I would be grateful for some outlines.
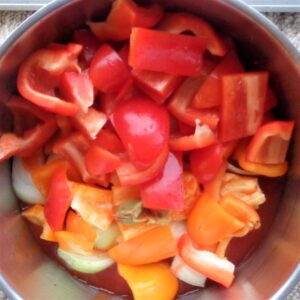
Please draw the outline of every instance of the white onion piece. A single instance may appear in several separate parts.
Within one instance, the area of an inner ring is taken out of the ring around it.
[[[13,157],[12,178],[12,182],[13,188],[18,198],[23,201],[30,204],[42,204],[46,201],[45,200],[44,198],[36,187],[32,180],[31,174],[24,167],[22,161],[22,159],[17,157]]]
[[[203,287],[205,286],[206,278],[205,276],[189,267],[178,255],[174,257],[171,267],[171,269],[177,278],[182,281],[189,284],[194,286]]]
[[[251,172],[249,172],[244,170],[238,167],[237,167],[230,163],[228,163],[227,166],[227,170],[233,173],[241,175],[250,176],[257,176],[259,175]]]
[[[169,224],[173,236],[175,240],[179,240],[182,235],[187,233],[187,229],[186,228],[185,222],[181,221],[177,221],[175,222],[171,222],[170,225]]]

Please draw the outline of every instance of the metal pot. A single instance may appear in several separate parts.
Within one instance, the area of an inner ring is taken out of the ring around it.
[[[270,70],[272,84],[281,100],[280,113],[289,118],[296,120],[296,131],[290,155],[290,169],[276,217],[266,237],[256,250],[239,269],[233,286],[229,290],[213,286],[195,294],[188,295],[183,299],[270,299],[283,299],[300,279],[300,202],[298,198],[300,194],[300,143],[296,143],[300,139],[298,127],[300,116],[300,57],[296,50],[270,21],[238,0],[156,0],[149,1],[143,3],[159,2],[169,9],[188,11],[203,17],[219,29],[235,38],[239,46],[239,54],[256,68]],[[0,188],[1,192],[0,203],[0,283],[11,299],[73,299],[106,299],[117,298],[99,292],[74,279],[62,268],[48,258],[41,250],[18,213],[17,202],[12,192],[10,182],[10,169],[8,164],[3,164],[0,168]],[[57,0],[40,10],[21,25],[0,48],[0,117],[2,129],[7,126],[7,115],[3,103],[15,89],[15,77],[17,68],[29,53],[55,40],[61,40],[71,34],[73,30],[83,25],[87,19],[104,15],[109,9],[111,0]]]

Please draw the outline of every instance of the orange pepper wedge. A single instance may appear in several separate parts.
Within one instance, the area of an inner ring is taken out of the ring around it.
[[[152,229],[134,238],[127,241],[121,243],[112,248],[108,252],[109,256],[113,259],[118,263],[132,265],[132,266],[141,265],[158,262],[167,258],[175,256],[177,252],[177,244],[170,230],[169,226],[161,226]]]
[[[118,206],[128,201],[136,199],[140,199],[141,195],[140,194],[140,190],[138,187],[134,186],[130,187],[114,186],[112,188],[113,198],[113,202],[114,206]]]
[[[117,223],[123,238],[125,242],[144,233],[156,227],[157,227],[157,225],[144,223],[132,224],[127,224]]]
[[[50,185],[50,182],[53,175],[56,170],[62,167],[66,167],[67,168],[67,172],[68,178],[72,180],[78,181],[80,180],[80,176],[78,172],[76,170],[67,160],[63,159],[58,159],[49,162],[39,167],[34,169],[31,173],[32,179],[34,183],[43,196],[47,196]]]
[[[170,268],[167,264],[163,263],[155,263],[157,264],[152,264],[140,266],[131,266],[119,264],[118,269],[119,274],[125,279],[130,287],[134,297],[134,300],[170,300],[174,299],[177,293],[179,286],[178,280],[172,272]]]
[[[204,186],[204,192],[197,202],[190,214],[187,221],[187,229],[190,236],[195,243],[200,247],[212,245],[223,239],[228,237],[245,226],[245,224],[224,210],[219,204],[221,183],[224,175],[225,165],[224,165],[215,180]]]
[[[69,211],[69,212],[66,219],[66,231],[70,232],[71,233],[80,235],[84,237],[90,241],[94,243],[96,241],[97,237],[97,233],[95,229],[89,224],[82,219],[79,215],[72,211]]]
[[[21,214],[24,217],[29,221],[34,224],[39,226],[43,226],[45,221],[44,210],[43,206],[38,204],[35,205],[23,211]]]

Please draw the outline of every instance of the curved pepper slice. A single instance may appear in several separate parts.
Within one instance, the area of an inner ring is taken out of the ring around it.
[[[126,40],[130,37],[132,27],[137,27],[150,28],[155,26],[159,22],[163,15],[163,10],[161,6],[156,4],[149,6],[145,8],[137,5],[131,0],[118,0],[113,3],[112,8],[105,22],[89,22],[88,24],[92,32],[101,40],[121,41]]]
[[[212,27],[206,22],[200,18],[187,13],[168,13],[163,19],[159,26],[159,30],[167,31],[174,33],[182,33],[188,31],[199,37],[203,37],[207,38],[208,42],[208,46],[207,47],[210,52],[214,55],[220,56],[224,56],[227,50],[226,46],[216,33]]]
[[[77,104],[68,102],[56,96],[56,90],[59,86],[60,76],[66,71],[79,71],[79,68],[77,64],[77,58],[82,49],[82,45],[72,44],[68,44],[67,46],[61,45],[53,45],[49,48],[39,50],[30,55],[21,66],[18,73],[17,84],[20,94],[29,101],[46,110],[59,114],[69,116],[73,116],[77,114],[79,110],[79,106]]]
[[[117,263],[124,264],[132,265],[133,266],[138,265],[142,265],[151,263],[158,262],[167,258],[175,256],[177,252],[177,246],[176,241],[173,236],[171,232],[170,227],[165,225],[154,228],[125,242],[123,242],[110,249],[108,252],[111,258],[113,258]]]
[[[173,300],[176,295],[179,286],[178,281],[168,265],[163,263],[159,263],[142,266],[131,266],[120,264],[118,266],[118,271],[121,276],[125,279],[130,287],[134,297],[134,300]]]

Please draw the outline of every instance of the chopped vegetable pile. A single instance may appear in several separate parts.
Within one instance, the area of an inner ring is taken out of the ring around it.
[[[21,65],[17,78],[18,93],[8,100],[7,105],[13,116],[14,132],[4,133],[0,138],[0,161],[13,157],[13,187],[19,199],[28,204],[22,213],[25,218],[42,229],[41,239],[54,243],[58,246],[57,254],[67,267],[78,272],[90,274],[101,272],[116,263],[119,274],[127,281],[135,300],[155,299],[172,300],[178,292],[179,280],[197,287],[204,287],[207,278],[227,287],[233,283],[235,266],[226,257],[226,250],[232,239],[244,236],[260,228],[261,220],[257,211],[266,199],[258,180],[259,176],[276,177],[283,176],[288,170],[286,156],[294,125],[293,121],[275,120],[271,112],[278,101],[269,84],[269,73],[265,71],[246,71],[240,60],[234,43],[230,38],[220,35],[204,20],[186,13],[166,13],[161,6],[140,7],[130,0],[116,0],[104,22],[87,22],[89,28],[75,31],[69,44],[52,44],[31,54]]]

